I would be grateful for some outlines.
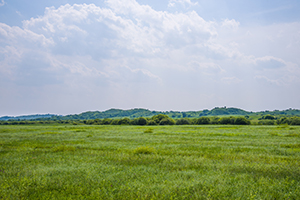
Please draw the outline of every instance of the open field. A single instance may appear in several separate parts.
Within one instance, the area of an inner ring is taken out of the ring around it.
[[[174,126],[100,126],[44,125],[14,126],[0,126],[0,199],[299,199],[300,193],[300,127],[294,126],[234,126],[230,125]]]

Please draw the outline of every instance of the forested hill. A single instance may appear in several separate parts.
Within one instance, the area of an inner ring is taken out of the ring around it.
[[[6,116],[0,117],[0,120],[4,121],[13,120],[32,120],[41,119],[50,118],[54,116],[55,116],[57,115],[49,114],[45,114],[43,115],[37,114],[35,115],[31,115],[15,116],[17,117],[11,116]]]
[[[91,111],[73,115],[61,116],[53,116],[51,119],[61,120],[88,119],[122,118],[127,117],[131,119],[141,117],[151,117],[155,115],[162,114],[168,115],[170,117],[175,119],[178,118],[197,118],[203,116],[218,116],[231,115],[229,116],[238,115],[244,116],[249,115],[249,116],[254,115],[277,115],[296,116],[300,116],[300,110],[292,109],[282,111],[274,110],[276,111],[271,111],[251,112],[247,111],[237,108],[216,107],[211,110],[206,109],[201,111],[186,111],[188,112],[170,111],[165,112],[159,111],[151,111],[147,109],[143,109],[139,108],[127,110],[115,109],[111,109],[103,112],[97,111],[91,112]]]
[[[53,120],[80,120],[95,119],[99,119],[112,118],[110,119],[119,118],[128,118],[132,119],[142,117],[151,117],[155,115],[162,114],[166,115],[174,119],[183,118],[198,118],[204,116],[232,116],[236,115],[245,116],[263,116],[267,115],[282,116],[300,116],[300,110],[294,109],[289,109],[281,111],[277,110],[273,111],[251,112],[236,108],[216,107],[210,110],[206,109],[201,111],[189,111],[185,112],[173,111],[168,111],[164,112],[160,111],[151,111],[147,109],[137,108],[128,110],[114,109],[110,109],[102,112],[98,111],[92,111],[84,112],[80,114],[69,115],[63,116],[49,114],[43,115],[32,115],[12,117],[7,116],[3,117],[0,117],[0,120],[4,121],[11,120],[40,120],[44,119]]]

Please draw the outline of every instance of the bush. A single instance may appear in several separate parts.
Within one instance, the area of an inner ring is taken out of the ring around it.
[[[219,124],[219,122],[220,118],[216,116],[210,118],[210,122],[208,123],[213,124]]]
[[[157,123],[153,120],[149,120],[148,123],[148,125],[157,125]]]
[[[156,115],[151,118],[153,120],[157,123],[155,124],[160,124],[161,120],[170,118],[166,115],[160,114],[158,115]]]
[[[250,125],[251,124],[250,120],[249,120],[244,117],[236,117],[234,121],[234,124],[239,125]]]
[[[155,150],[151,147],[145,146],[141,146],[143,147],[138,147],[132,152],[135,154],[151,154],[155,153]]]
[[[118,124],[121,125],[129,125],[130,123],[130,119],[128,118],[123,118],[119,120]]]
[[[182,119],[178,119],[176,122],[176,125],[187,125],[191,124],[190,120],[185,118],[180,118]]]
[[[135,125],[146,125],[147,123],[147,119],[143,117],[141,117],[137,119],[137,124]]]
[[[290,126],[291,125],[300,125],[300,117],[295,117],[291,118]]]
[[[107,118],[105,120],[104,118],[101,122],[102,125],[109,125],[110,124],[112,120]]]
[[[222,124],[234,124],[235,119],[232,117],[221,117],[223,118],[219,119],[219,123]]]
[[[174,125],[175,123],[175,121],[173,119],[169,118],[165,118],[161,120],[159,124],[160,125]]]
[[[210,120],[208,117],[201,117],[197,119],[195,123],[196,124],[198,125],[203,124],[209,124]]]
[[[273,120],[277,118],[271,115],[267,115],[262,118],[264,119],[266,119]]]
[[[258,123],[258,125],[274,125],[275,123],[275,121],[273,120],[260,120]]]
[[[119,125],[119,119],[113,119],[110,124],[111,125]]]
[[[144,133],[153,133],[153,129],[150,128],[146,130],[145,129]]]

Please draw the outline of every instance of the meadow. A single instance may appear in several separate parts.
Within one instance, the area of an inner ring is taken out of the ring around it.
[[[155,126],[67,125],[1,125],[0,130],[0,199],[299,199],[300,195],[300,127],[284,125],[276,126],[200,125],[174,126]]]

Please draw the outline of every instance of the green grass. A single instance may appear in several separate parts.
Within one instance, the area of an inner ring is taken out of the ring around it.
[[[292,126],[156,126],[149,127],[135,126],[65,126],[43,125],[22,126],[0,126],[0,199],[299,199],[300,193],[300,127]]]

